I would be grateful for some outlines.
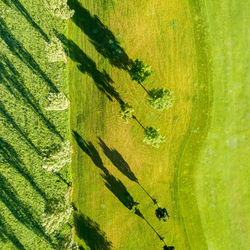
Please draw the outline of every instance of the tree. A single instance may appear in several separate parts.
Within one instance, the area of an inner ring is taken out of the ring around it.
[[[59,199],[52,199],[48,200],[46,206],[45,213],[42,214],[42,224],[45,229],[46,234],[51,234],[55,232],[59,227],[61,223],[67,223],[70,217],[73,210],[73,209],[70,203],[70,189],[69,189],[65,196]]]
[[[155,212],[156,216],[159,220],[167,221],[167,220],[169,217],[168,213],[166,209],[167,208],[162,208],[158,207]]]
[[[156,129],[150,126],[148,127],[146,127],[144,131],[144,138],[143,142],[144,142],[150,145],[150,143],[153,147],[158,148],[159,148],[159,144],[164,142],[165,141],[165,137],[160,135],[159,132],[158,134],[159,129]]]
[[[134,110],[132,106],[127,103],[123,103],[121,106],[120,117],[127,122],[128,122],[128,120],[133,118],[133,116]]]
[[[64,250],[78,250],[80,249],[78,244],[76,243],[78,242],[74,242],[73,233],[73,227],[68,235],[64,235],[60,236],[58,244],[57,249]]]
[[[70,18],[74,15],[75,11],[70,9],[68,5],[67,4],[67,0],[44,0],[44,4],[47,9],[48,9],[51,14],[57,17],[59,17],[65,20],[69,19]]]
[[[47,41],[45,47],[45,51],[47,55],[48,61],[51,62],[63,61],[63,62],[67,63],[67,59],[66,55],[62,42],[55,36],[54,35],[51,39],[51,41],[47,43]]]
[[[59,151],[56,151],[49,155],[49,157],[45,157],[44,159],[44,163],[42,167],[48,171],[57,172],[63,167],[72,161],[71,160],[72,149],[69,141],[65,141],[67,142],[63,142]]]
[[[133,63],[130,69],[129,68],[129,73],[131,77],[131,79],[137,81],[139,83],[141,83],[145,81],[147,77],[151,75],[152,71],[151,72],[151,67],[143,62],[137,59],[133,62]]]
[[[44,109],[49,110],[63,110],[67,109],[69,105],[67,104],[69,103],[66,97],[63,93],[59,92],[61,93],[49,93],[48,99],[49,103],[49,105]]]
[[[171,246],[168,246],[166,245],[162,248],[165,250],[175,250],[175,247]]]
[[[168,90],[170,89],[158,88],[160,89],[153,89],[149,91],[149,96],[147,100],[150,105],[154,108],[160,111],[169,109],[173,104],[173,98],[172,91]]]

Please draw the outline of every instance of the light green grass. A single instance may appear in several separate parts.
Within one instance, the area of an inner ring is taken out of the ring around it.
[[[45,108],[48,104],[47,97],[52,88],[46,82],[44,72],[58,90],[68,94],[66,78],[66,66],[62,63],[49,63],[44,51],[46,36],[50,37],[54,28],[61,32],[66,32],[66,23],[51,16],[43,6],[41,2],[26,0],[22,1],[6,1],[11,5],[7,5],[0,1],[1,28],[0,47],[1,64],[0,75],[0,99],[1,103],[0,122],[0,173],[1,177],[0,186],[0,209],[1,213],[0,222],[0,249],[22,249],[22,245],[26,249],[54,249],[39,232],[44,231],[41,226],[41,217],[45,207],[45,199],[35,189],[40,190],[48,198],[59,197],[67,191],[67,185],[60,180],[56,175],[49,173],[42,168],[42,153],[48,152],[54,146],[60,144],[62,140],[44,122],[43,116],[55,127],[64,139],[69,139],[69,118],[68,111],[46,111]],[[69,165],[63,169],[61,173],[64,178],[70,180]],[[44,36],[38,31],[38,26],[44,31]],[[35,228],[40,227],[36,235]],[[66,231],[71,229],[65,227]],[[13,2],[17,3],[16,7]]]
[[[124,99],[132,104],[136,111],[136,115],[144,125],[153,125],[160,128],[161,133],[166,136],[166,143],[157,150],[142,144],[143,130],[132,120],[127,126],[118,117],[119,106],[116,102],[111,103],[96,87],[92,78],[78,71],[75,62],[70,62],[69,71],[71,110],[71,127],[80,134],[83,139],[92,142],[101,156],[105,166],[111,173],[122,181],[136,201],[140,202],[140,209],[149,221],[165,239],[168,245],[172,245],[179,249],[247,249],[247,234],[248,222],[245,218],[248,210],[246,195],[248,181],[244,178],[246,170],[246,158],[240,156],[245,150],[247,122],[244,118],[246,114],[246,82],[245,67],[247,60],[247,47],[245,42],[247,30],[246,7],[244,3],[239,4],[225,0],[220,3],[205,1],[125,1],[103,1],[95,2],[90,0],[82,2],[83,6],[101,19],[115,35],[131,59],[138,58],[151,65],[155,73],[145,85],[147,88],[166,87],[174,91],[175,103],[172,109],[161,113],[150,108],[144,100],[145,94],[142,89],[130,80],[127,73],[110,66],[107,60],[98,54],[88,38],[73,22],[69,23],[68,36],[97,64],[99,71],[106,69],[114,81],[114,86]],[[74,150],[72,169],[74,190],[73,199],[78,209],[100,225],[115,249],[161,249],[163,245],[142,219],[130,213],[105,186],[99,170],[87,155],[77,145],[73,138]],[[161,205],[168,209],[171,219],[166,223],[159,223],[154,215],[154,207],[151,201],[136,184],[130,181],[118,171],[107,158],[98,144],[99,135],[109,147],[117,150],[128,163],[138,179],[151,195],[159,200]],[[87,244],[78,238],[85,248]]]
[[[249,57],[249,1],[224,0],[222,1],[205,1],[206,7],[203,12],[207,17],[209,29],[210,45],[212,49],[213,83],[213,106],[211,114],[211,126],[204,146],[200,155],[195,174],[195,192],[198,202],[203,228],[207,243],[209,249],[237,249],[241,250],[249,248],[249,232],[250,228],[249,213],[250,208],[249,191],[249,160],[248,156],[249,120],[249,103],[248,99],[249,89],[249,71],[248,67]]]
[[[110,66],[108,62],[99,55],[84,33],[73,23],[69,23],[68,35],[91,59],[97,63],[99,70],[106,69],[114,81],[114,86],[120,94],[122,98],[132,104],[136,111],[136,116],[145,126],[152,125],[161,128],[160,132],[166,136],[166,143],[157,150],[142,143],[143,137],[143,131],[133,120],[126,124],[118,117],[119,105],[108,101],[104,95],[96,88],[92,78],[79,72],[74,62],[70,62],[69,72],[71,109],[71,121],[72,129],[77,131],[84,139],[93,143],[101,156],[105,166],[114,175],[122,181],[136,201],[140,202],[140,209],[149,221],[166,240],[167,245],[173,245],[178,249],[184,249],[188,247],[182,222],[176,209],[176,193],[175,188],[177,184],[175,163],[179,156],[179,152],[189,125],[192,111],[194,107],[195,83],[199,81],[196,69],[196,52],[192,21],[187,2],[172,3],[163,1],[118,1],[113,7],[108,9],[99,2],[83,1],[83,6],[93,14],[97,14],[118,39],[128,55],[133,59],[138,58],[152,66],[154,74],[145,85],[147,88],[160,87],[170,88],[174,91],[175,99],[174,107],[166,112],[158,112],[147,105],[145,92],[135,83],[131,81],[127,73]],[[90,159],[77,145],[73,138],[75,151],[72,164],[74,188],[73,199],[78,209],[100,225],[115,249],[159,249],[163,247],[162,243],[144,221],[135,215],[131,214],[105,186],[99,171]],[[150,200],[135,183],[131,182],[116,169],[103,153],[98,143],[97,136],[101,137],[109,147],[116,149],[128,163],[137,177],[150,194],[159,200],[161,205],[168,209],[171,219],[166,223],[159,222],[154,214],[155,208]]]

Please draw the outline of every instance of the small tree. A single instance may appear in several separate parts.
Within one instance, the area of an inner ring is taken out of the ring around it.
[[[49,93],[48,99],[49,103],[49,105],[44,109],[49,110],[64,110],[68,108],[68,101],[66,97],[63,93],[59,92],[61,93]]]
[[[159,220],[167,221],[167,220],[169,217],[168,213],[166,209],[167,208],[162,208],[158,207],[155,212],[156,216]]]
[[[156,129],[150,126],[148,127],[146,127],[144,131],[144,138],[143,142],[147,143],[147,144],[151,145],[156,148],[159,148],[159,144],[164,142],[165,141],[165,137],[160,135],[159,132],[158,134],[159,129]]]
[[[71,159],[72,149],[68,140],[61,145],[61,149],[58,151],[52,153],[49,157],[45,157],[44,159],[44,163],[43,168],[47,170],[48,171],[57,172],[63,167],[67,164],[71,162]]]
[[[128,120],[133,118],[134,110],[132,106],[127,103],[123,103],[121,106],[120,117],[127,122],[128,122]]]
[[[149,91],[149,96],[147,100],[150,105],[154,108],[161,111],[169,109],[173,104],[173,98],[172,91],[171,91],[168,89],[161,88],[159,89],[153,89]]]
[[[69,19],[70,18],[74,15],[75,11],[70,9],[68,5],[67,4],[67,0],[44,0],[44,4],[47,9],[48,9],[51,14],[57,17],[59,17],[65,20]]]
[[[137,59],[133,62],[133,63],[130,69],[129,68],[129,73],[131,77],[131,79],[137,81],[139,83],[141,83],[145,81],[147,77],[151,75],[152,71],[151,72],[151,67],[143,62]]]
[[[175,247],[171,246],[168,246],[166,245],[162,248],[165,250],[175,250]]]
[[[51,39],[51,41],[47,43],[47,41],[45,47],[45,51],[47,55],[48,61],[51,62],[63,61],[63,62],[67,63],[67,59],[66,55],[62,42],[55,36],[54,35]]]

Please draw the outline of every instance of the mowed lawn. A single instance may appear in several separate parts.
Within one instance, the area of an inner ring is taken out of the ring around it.
[[[209,249],[249,249],[249,232],[250,228],[249,213],[250,209],[249,190],[249,163],[248,154],[249,148],[248,144],[249,132],[249,102],[248,98],[249,88],[249,11],[249,2],[244,0],[243,1],[231,0],[224,0],[222,1],[206,1],[206,8],[204,12],[207,16],[210,39],[210,46],[212,50],[213,86],[213,103],[211,127],[196,168],[195,178],[196,182],[196,195],[198,202],[204,231]]]
[[[208,84],[209,82],[208,69],[205,43],[199,27],[203,27],[199,8],[194,9],[195,13],[190,13],[188,1],[131,1],[82,1],[80,6],[76,0],[70,3],[71,8],[75,8],[76,12],[68,27],[69,44],[78,52],[71,53],[72,59],[69,63],[69,74],[71,109],[71,122],[74,150],[72,166],[73,184],[73,201],[80,212],[98,225],[114,249],[160,249],[164,247],[157,235],[142,218],[132,213],[116,196],[105,185],[104,175],[107,170],[117,179],[121,181],[135,201],[139,203],[139,208],[143,215],[165,240],[167,245],[174,246],[178,249],[188,249],[191,245],[205,247],[196,201],[193,197],[194,189],[192,178],[193,164],[181,168],[179,162],[183,151],[187,144],[200,138],[198,143],[193,145],[191,159],[196,158],[196,150],[202,141],[201,135],[206,134],[210,104]],[[94,26],[101,23],[106,25],[108,39],[113,35],[130,59],[138,58],[151,65],[154,73],[145,84],[146,88],[164,87],[173,90],[175,98],[174,106],[169,111],[159,112],[148,106],[145,100],[146,94],[140,86],[131,80],[126,71],[110,64],[110,60],[102,55],[106,53],[93,45],[94,34],[99,32]],[[142,143],[144,130],[133,120],[126,124],[119,117],[119,105],[113,97],[113,102],[97,87],[100,82],[97,77],[104,69],[113,81],[112,85],[123,100],[132,104],[135,109],[137,118],[145,126],[151,125],[160,128],[160,133],[166,137],[166,143],[155,149]],[[119,154],[119,158],[125,160],[136,177],[149,194],[160,202],[160,207],[167,207],[170,217],[168,222],[159,222],[155,215],[156,206],[142,190],[137,183],[130,180],[117,169],[109,158]],[[93,231],[84,234],[78,230],[78,237],[82,244],[93,249],[98,245],[98,239]],[[187,222],[184,228],[183,215],[192,218],[192,223]],[[187,238],[186,231],[195,228],[192,238]],[[189,132],[200,122],[200,130],[194,133]],[[197,69],[198,63],[204,63],[203,68]],[[82,223],[82,232],[89,224]],[[107,150],[104,154],[100,142]],[[199,38],[195,41],[195,32]],[[199,17],[195,23],[192,19]],[[95,15],[100,19],[97,23]],[[74,137],[78,138],[79,146]],[[202,49],[199,55],[199,45]]]

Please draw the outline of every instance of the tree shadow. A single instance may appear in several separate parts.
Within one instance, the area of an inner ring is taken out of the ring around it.
[[[104,173],[100,175],[103,177],[105,184],[105,185],[119,200],[122,204],[130,210],[131,210],[140,203],[135,202],[133,198],[124,185],[119,179],[115,178],[112,174],[108,173]]]
[[[77,68],[83,73],[87,73],[94,81],[98,89],[105,94],[110,101],[113,101],[113,98],[121,104],[124,103],[121,98],[119,94],[111,84],[115,83],[104,69],[103,72],[102,72],[97,69],[97,66],[95,62],[89,57],[71,40],[66,38],[63,34],[59,34],[55,31],[56,36],[61,40],[65,47],[69,57],[74,61],[78,63]]]
[[[16,169],[31,185],[35,190],[36,192],[40,194],[40,195],[44,200],[48,200],[47,199],[45,192],[38,186],[29,172],[25,166],[25,165],[21,159],[19,157],[17,153],[14,149],[10,144],[0,137],[0,153],[8,164],[12,167]]]
[[[53,246],[54,246],[52,239],[44,232],[44,230],[40,224],[33,216],[33,215],[27,205],[22,202],[17,196],[17,194],[14,188],[13,187],[4,176],[0,173],[0,199],[6,206],[17,220],[30,230],[32,231],[39,236],[42,237]]]
[[[71,18],[76,25],[89,37],[89,39],[94,46],[97,51],[109,60],[110,64],[116,67],[124,70],[128,70],[130,65],[131,65],[132,61],[128,56],[123,48],[121,47],[119,42],[114,35],[108,28],[108,27],[104,25],[96,15],[92,16],[89,11],[82,6],[77,0],[68,0],[68,4],[70,8],[75,10],[75,13],[72,18]]]
[[[104,166],[103,162],[98,152],[92,143],[84,140],[76,131],[72,130],[73,134],[74,137],[78,145],[91,159],[96,166],[105,173],[106,172],[108,171]]]
[[[21,1],[15,0],[2,0],[4,3],[10,7],[13,3],[15,7],[25,18],[33,27],[34,28],[40,33],[45,41],[48,42],[49,40],[48,36],[45,33],[41,28],[32,18],[29,14],[27,10],[25,8],[20,2]]]
[[[93,162],[97,167],[103,171],[104,172],[100,174],[104,178],[105,185],[118,199],[122,204],[130,210],[134,212],[134,214],[138,216],[144,220],[147,224],[154,232],[162,242],[166,245],[164,239],[156,230],[144,216],[138,208],[139,203],[135,202],[133,198],[125,186],[120,180],[116,178],[111,174],[110,173],[103,164],[102,160],[98,152],[95,148],[93,144],[90,142],[85,141],[76,131],[73,131],[73,134],[78,144],[83,151],[89,155]],[[73,207],[76,209],[74,206]]]
[[[74,138],[75,138],[79,146],[85,153],[89,155],[96,167],[97,166],[103,172],[101,175],[104,180],[105,185],[119,200],[122,204],[130,210],[135,206],[139,204],[140,203],[135,202],[133,198],[128,191],[124,184],[118,179],[113,176],[104,165],[102,160],[98,152],[92,143],[84,140],[76,131],[73,131]]]
[[[132,181],[137,182],[138,182],[138,180],[132,171],[130,167],[119,152],[115,149],[109,148],[100,137],[98,137],[99,141],[99,145],[100,145],[104,153],[118,170],[128,178]]]
[[[57,88],[42,69],[40,67],[37,62],[36,62],[32,56],[25,48],[14,36],[10,31],[7,26],[2,17],[0,17],[0,36],[2,39],[6,44],[10,51],[16,56],[23,62],[24,62],[31,71],[39,76],[43,79],[53,92],[58,93],[59,93],[58,89]]]
[[[136,182],[140,187],[147,195],[153,202],[155,204],[157,204],[157,200],[150,195],[143,186],[142,186],[137,178],[126,161],[124,159],[120,153],[115,149],[109,148],[105,143],[100,137],[98,137],[99,141],[99,145],[100,145],[104,153],[118,170],[123,174],[129,179],[134,182]]]
[[[27,143],[37,154],[41,156],[42,154],[42,153],[39,148],[36,147],[27,135],[28,134],[24,133],[11,116],[7,111],[5,108],[5,107],[1,101],[0,102],[0,114],[5,117],[5,118],[10,125],[16,130],[18,131],[20,135],[24,138]]]
[[[106,233],[101,230],[99,225],[88,217],[78,212],[74,212],[74,221],[76,229],[76,233],[79,238],[85,241],[86,244],[90,249],[95,250],[107,250],[111,249],[112,245],[112,244],[107,238]]]
[[[6,236],[8,240],[12,242],[12,243],[16,248],[21,250],[25,250],[25,247],[23,245],[16,236],[13,232],[11,228],[6,222],[3,216],[0,213],[0,237],[1,237],[3,242],[7,241],[6,240]]]
[[[19,97],[17,96],[16,91],[18,92],[24,102],[28,104],[44,123],[52,133],[56,134],[58,137],[62,139],[62,137],[59,132],[53,124],[46,118],[41,109],[39,104],[34,97],[30,92],[25,86],[21,76],[20,74],[6,56],[2,55],[0,55],[1,62],[0,63],[0,79],[4,83],[6,87],[12,95],[13,94],[17,99]]]

